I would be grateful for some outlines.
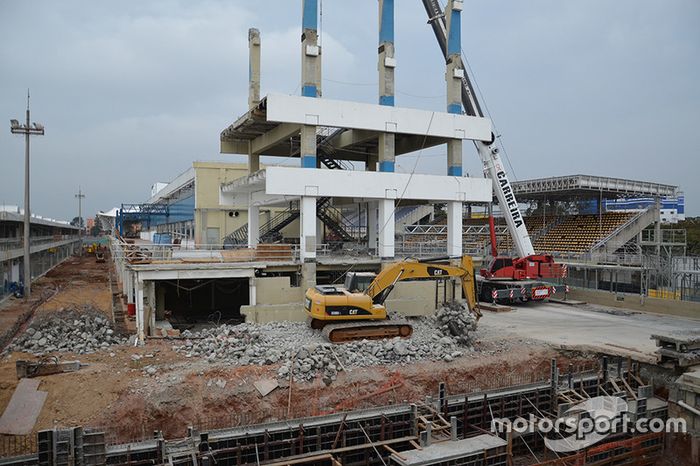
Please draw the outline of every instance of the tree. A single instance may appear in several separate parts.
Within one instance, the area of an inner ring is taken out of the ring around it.
[[[83,227],[85,226],[84,220],[81,216],[80,218],[76,216],[73,219],[70,223],[72,226]]]

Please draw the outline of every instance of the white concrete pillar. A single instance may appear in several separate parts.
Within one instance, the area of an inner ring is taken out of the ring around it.
[[[462,202],[455,201],[447,203],[447,253],[449,257],[456,258],[462,256],[463,229],[462,226]]]
[[[370,251],[378,251],[378,205],[376,201],[374,202],[368,202],[368,223],[367,227],[368,231],[368,247]]]
[[[255,248],[259,242],[260,234],[260,229],[259,218],[260,216],[259,207],[254,205],[250,204],[248,210],[248,248]]]
[[[300,258],[302,262],[315,261],[316,257],[316,245],[317,241],[316,230],[316,197],[304,196],[300,200]]]
[[[395,218],[394,214],[395,208],[395,201],[392,199],[383,199],[378,202],[378,229],[379,227],[378,236],[379,243],[378,254],[382,259],[393,259],[395,255]]]
[[[145,319],[144,296],[144,284],[142,280],[137,279],[136,292],[136,323],[137,337],[140,344],[145,343],[145,327],[144,323]]]
[[[257,303],[257,297],[256,278],[250,276],[249,281],[249,305],[254,307]]]
[[[152,280],[145,282],[145,304],[144,308],[150,310],[148,321],[148,334],[152,334],[155,330],[156,314],[156,302],[155,285],[155,281]]]
[[[121,263],[119,267],[121,281],[122,285],[122,293],[128,297],[129,295],[128,293],[129,289],[128,287],[129,275],[125,268]]]

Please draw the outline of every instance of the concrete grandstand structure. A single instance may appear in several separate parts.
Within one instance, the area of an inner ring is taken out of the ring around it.
[[[31,218],[30,229],[31,273],[33,280],[41,276],[53,267],[69,257],[80,248],[78,228],[68,222],[40,216],[33,214]],[[16,206],[0,206],[0,277],[2,281],[0,289],[0,299],[20,289],[25,281],[24,272],[23,229],[24,211]]]
[[[134,242],[116,241],[113,252],[128,302],[135,305],[140,340],[184,319],[207,321],[217,310],[225,318],[239,321],[304,320],[302,292],[312,285],[337,282],[347,270],[378,272],[385,263],[404,257],[473,256],[477,263],[487,257],[489,230],[484,216],[472,215],[492,202],[492,179],[461,176],[461,146],[465,140],[481,144],[491,141],[491,123],[487,118],[457,111],[465,75],[448,62],[448,107],[446,113],[396,107],[393,98],[393,74],[396,67],[391,46],[379,49],[378,65],[381,76],[378,105],[321,98],[320,51],[317,43],[316,22],[313,11],[304,10],[302,45],[302,95],[260,94],[260,32],[249,30],[250,67],[248,109],[219,133],[221,153],[246,155],[248,162],[244,167],[197,163],[142,204],[123,205],[115,224],[123,226],[130,221],[140,226]],[[676,185],[585,175],[513,182],[536,253],[550,253],[569,266],[568,284],[645,296],[674,289],[679,279],[659,263],[684,252],[684,234],[661,228],[658,203],[634,212],[604,211],[604,201],[630,197],[666,198],[679,195]],[[446,144],[447,175],[395,172],[395,160],[403,154]],[[436,304],[440,293],[434,283],[398,284],[392,299],[403,300],[403,310],[412,315],[424,314]],[[498,248],[506,254],[513,248],[512,231],[502,222],[496,224]],[[196,310],[181,300],[180,291],[187,290],[187,296],[201,289],[207,297]],[[695,274],[684,283],[686,297],[700,296],[700,285]],[[276,157],[285,166],[261,165],[260,156]],[[584,213],[578,204],[596,201],[597,214]]]
[[[155,182],[141,200],[97,215],[98,223],[109,232],[109,253],[95,243],[38,282],[35,301],[13,300],[11,312],[0,314],[1,383],[0,466],[199,466],[301,465],[600,466],[700,463],[700,258],[686,256],[686,232],[672,224],[684,214],[684,199],[677,186],[608,176],[571,175],[510,182],[500,154],[505,152],[471,85],[460,42],[463,0],[422,1],[443,56],[446,86],[444,111],[395,106],[394,0],[379,0],[378,94],[376,104],[322,98],[320,22],[322,1],[302,0],[300,95],[260,94],[261,38],[258,29],[249,29],[248,103],[220,128],[218,141],[223,161],[194,163],[168,183]],[[39,218],[33,232],[42,272],[47,254],[72,253],[75,229]],[[441,173],[400,172],[397,160],[426,148],[444,149]],[[14,280],[19,214],[0,212],[0,258],[9,257]],[[475,147],[484,169],[483,177],[462,174],[464,142]],[[227,163],[231,153],[248,163]]]

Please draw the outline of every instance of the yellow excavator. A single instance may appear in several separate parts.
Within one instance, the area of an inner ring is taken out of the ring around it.
[[[482,316],[476,304],[475,283],[472,258],[464,255],[459,266],[450,265],[445,257],[418,261],[411,258],[388,266],[378,274],[357,272],[347,272],[344,286],[320,285],[306,290],[304,307],[310,318],[311,328],[322,329],[327,339],[332,342],[336,343],[362,339],[378,339],[410,336],[414,330],[406,320],[391,320],[387,318],[387,311],[384,303],[398,281],[460,279],[466,300],[467,311],[475,314],[477,319]]]

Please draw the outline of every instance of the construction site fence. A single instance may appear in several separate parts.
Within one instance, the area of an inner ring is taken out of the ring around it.
[[[599,264],[627,266],[636,266],[641,267],[644,262],[644,256],[640,254],[618,254],[596,253],[568,253],[550,252],[551,255],[560,262],[573,262],[592,265]],[[396,256],[428,257],[439,255],[445,255],[447,251],[447,242],[442,240],[432,241],[419,241],[403,239],[397,239],[395,243],[395,248]],[[483,259],[488,253],[483,245],[472,242],[464,242],[462,248],[463,254],[470,255],[477,259]],[[513,255],[514,251],[500,251],[505,255]]]
[[[17,456],[34,454],[38,451],[36,434],[20,435],[12,435],[0,434],[0,458],[4,458]]]
[[[295,244],[284,244],[285,248],[265,250],[264,257],[255,257],[254,248],[249,248],[245,245],[215,244],[155,244],[145,243],[123,244],[116,242],[112,242],[110,249],[115,260],[125,260],[129,261],[139,257],[144,257],[153,260],[198,259],[224,262],[229,261],[241,261],[245,259],[256,260],[300,261],[300,246]],[[337,245],[332,243],[325,243],[316,245],[316,255],[321,257],[339,254]],[[250,250],[250,255],[243,254],[237,257],[235,251],[243,253]]]

